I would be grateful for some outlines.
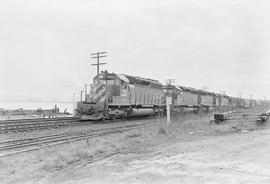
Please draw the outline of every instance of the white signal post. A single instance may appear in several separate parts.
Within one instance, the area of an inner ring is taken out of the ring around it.
[[[73,114],[75,114],[76,110],[76,104],[77,106],[76,101],[76,96],[75,95],[77,94],[73,93]]]
[[[166,97],[166,102],[167,116],[167,127],[168,129],[168,125],[170,124],[170,106],[172,103],[172,98],[170,97]]]

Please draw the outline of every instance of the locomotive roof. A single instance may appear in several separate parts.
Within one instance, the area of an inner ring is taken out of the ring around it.
[[[132,76],[124,74],[107,73],[107,75],[112,76],[117,76],[119,79],[131,84],[136,84],[147,85],[151,85],[151,87],[158,88],[158,89],[162,89],[162,85],[159,81],[147,78],[144,78],[136,76]],[[104,73],[103,72],[99,75],[101,79]],[[95,80],[98,76],[97,74],[94,78]]]
[[[132,76],[124,74],[119,74],[119,76],[118,74],[119,78],[123,80],[124,79],[122,79],[124,75],[124,78],[127,78],[129,83],[132,84],[150,85],[153,87],[159,88],[162,89],[162,85],[159,81],[151,79],[139,77],[137,76]]]
[[[198,94],[202,94],[207,95],[205,94],[212,95],[217,95],[213,92],[207,91],[200,89],[198,89],[190,87],[182,86],[178,86],[184,91],[188,91],[192,93]]]
[[[181,91],[183,90],[178,86],[176,85],[163,85],[163,89],[173,89],[173,88],[178,90]]]

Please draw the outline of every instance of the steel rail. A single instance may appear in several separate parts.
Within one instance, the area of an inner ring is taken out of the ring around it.
[[[41,129],[54,128],[58,128],[64,126],[78,125],[82,125],[89,124],[89,122],[82,121],[82,122],[77,119],[73,118],[69,119],[56,119],[48,121],[44,120],[46,121],[28,122],[18,122],[14,123],[0,124],[0,133],[5,133],[17,131],[27,131],[35,129]]]
[[[111,123],[124,121],[131,120],[135,120],[139,118],[121,119],[109,120],[89,121],[81,121],[78,119],[73,118],[65,119],[67,118],[64,119],[53,119],[55,120],[50,119],[49,121],[40,121],[44,119],[41,119],[36,122],[18,122],[20,121],[13,123],[15,122],[4,124],[0,124],[0,134],[5,134],[11,132],[22,132],[27,131],[40,130],[52,128],[58,128],[70,126],[81,126],[90,124],[101,123]]]
[[[23,122],[38,122],[49,121],[64,120],[77,119],[73,117],[58,117],[56,118],[37,118],[25,119],[21,119],[5,120],[0,120],[0,124],[16,123]]]
[[[53,146],[69,143],[96,137],[117,133],[130,130],[135,129],[140,126],[148,126],[156,122],[150,122],[148,123],[140,123],[122,126],[119,126],[102,129],[96,130],[91,132],[87,131],[79,131],[74,133],[58,134],[51,136],[53,137],[47,136],[40,137],[34,138],[28,138],[28,141],[28,142],[23,143],[19,143],[27,139],[17,140],[6,141],[0,142],[0,144],[6,144],[8,145],[1,146],[0,149],[1,152],[6,151],[15,150],[19,148],[26,148],[34,146],[39,146],[34,148],[26,149],[22,150],[11,153],[0,155],[0,157],[3,157],[30,151],[37,150]],[[20,142],[16,144],[16,141]],[[43,146],[40,145],[45,145]]]
[[[86,131],[79,131],[67,133],[61,134],[57,134],[46,136],[37,137],[31,138],[20,139],[8,141],[4,141],[0,142],[0,147],[0,151],[3,150],[15,147],[18,145],[26,145],[30,143],[37,142],[42,143],[40,142],[50,140],[52,139],[65,137],[77,135],[84,135],[88,133],[88,134],[92,132],[98,132],[102,131],[118,129],[124,127],[131,127],[139,125],[137,124],[133,124],[131,125],[119,126],[115,127],[105,128],[96,130]],[[4,144],[9,144],[11,145],[1,146]],[[141,125],[141,124],[142,123],[138,124]]]

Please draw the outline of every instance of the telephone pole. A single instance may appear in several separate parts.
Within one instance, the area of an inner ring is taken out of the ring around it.
[[[242,96],[241,92],[240,94],[239,92],[239,98],[243,97]]]
[[[206,90],[207,92],[208,88],[207,86],[203,86],[202,88],[205,92]]]
[[[175,83],[175,79],[166,79],[167,86],[168,84],[169,86],[173,83]]]
[[[99,69],[100,65],[104,65],[108,63],[101,63],[99,62],[99,58],[106,57],[108,56],[104,55],[108,52],[99,52],[99,51],[95,53],[90,54],[94,57],[90,57],[93,59],[97,59],[97,63],[96,64],[92,64],[93,66],[97,66],[97,70],[98,80],[98,85],[100,83],[99,74]]]

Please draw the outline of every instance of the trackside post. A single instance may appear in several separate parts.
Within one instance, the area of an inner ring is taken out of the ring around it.
[[[166,105],[167,119],[167,130],[168,128],[168,127],[170,123],[170,105],[172,104],[172,100],[171,97],[166,97]]]

